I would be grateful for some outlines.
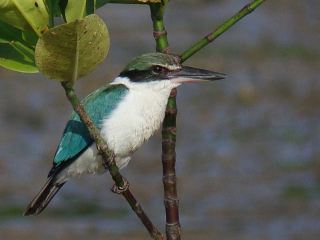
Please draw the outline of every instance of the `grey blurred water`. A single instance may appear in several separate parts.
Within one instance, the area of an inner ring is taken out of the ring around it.
[[[320,6],[317,0],[298,1],[294,0],[268,1],[209,46],[190,59],[186,64],[228,73],[227,80],[205,85],[181,86],[178,95],[178,120],[177,169],[183,239],[319,239],[320,235],[320,111],[319,78],[320,56],[319,34],[320,18]],[[90,176],[68,182],[45,211],[38,217],[21,217],[22,212],[27,203],[41,187],[51,166],[51,160],[65,124],[71,110],[58,83],[48,80],[39,74],[25,75],[0,69],[0,239],[149,239],[148,235],[124,200],[108,191],[112,184],[109,176]],[[79,94],[83,96],[115,77],[130,58],[141,53],[153,51],[154,45],[148,8],[144,6],[109,5],[97,11],[108,23],[112,43],[109,56],[94,72],[80,81],[77,87]],[[243,6],[247,1],[186,1],[179,0],[170,2],[166,17],[166,25],[172,50],[179,53]],[[157,226],[163,229],[164,223],[161,177],[161,141],[159,133],[135,154],[124,174],[130,181],[133,191]]]

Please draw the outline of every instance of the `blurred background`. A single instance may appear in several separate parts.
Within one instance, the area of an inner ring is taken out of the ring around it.
[[[320,3],[316,0],[285,0],[281,1],[267,1],[253,13],[242,20],[217,40],[190,59],[185,64],[227,73],[227,80],[205,85],[190,85],[180,87],[178,94],[177,172],[183,239],[261,239],[306,239],[311,240],[320,238],[320,85],[319,77],[320,61]],[[70,181],[66,184],[44,212],[39,217],[22,217],[23,210],[44,183],[52,162],[52,158],[71,109],[59,84],[49,80],[39,74],[20,74],[0,68],[0,239],[12,240],[29,239],[149,239],[148,233],[123,199],[109,191],[112,185],[109,175],[91,176]],[[109,57],[92,74],[77,83],[78,94],[83,97],[93,90],[113,79],[132,57],[155,49],[148,6],[122,5],[110,4],[98,10],[98,14],[107,22],[112,41]],[[213,1],[177,0],[169,3],[165,20],[172,52],[180,53],[244,6],[249,1],[237,0]],[[130,180],[133,192],[156,225],[163,230],[165,221],[163,202],[160,132],[139,150],[123,173]]]

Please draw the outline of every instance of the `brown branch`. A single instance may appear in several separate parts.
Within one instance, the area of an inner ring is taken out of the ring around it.
[[[115,158],[114,154],[108,147],[106,143],[102,138],[99,131],[95,126],[91,119],[86,112],[83,106],[76,95],[72,85],[70,82],[61,82],[65,92],[68,99],[72,105],[74,110],[79,116],[81,120],[87,127],[91,137],[94,139],[98,152],[102,156],[105,167],[108,169],[111,176],[115,183],[115,185],[112,190],[113,192],[117,193],[122,194],[129,204],[146,228],[153,239],[160,240],[164,239],[162,235],[158,229],[153,225],[151,221],[148,217],[143,210],[141,206],[137,201],[131,192],[129,188],[129,183],[120,173],[118,168],[115,163]]]
[[[180,239],[181,230],[179,218],[179,202],[177,192],[177,181],[175,169],[176,159],[175,145],[176,143],[176,119],[177,113],[176,98],[177,92],[175,88],[171,93],[168,101],[165,118],[163,123],[162,136],[162,154],[163,174],[164,196],[164,201],[166,213],[166,233],[168,240],[173,240]]]

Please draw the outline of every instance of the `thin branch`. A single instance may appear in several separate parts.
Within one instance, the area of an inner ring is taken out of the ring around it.
[[[175,169],[176,157],[175,149],[176,137],[176,114],[177,116],[176,100],[177,90],[173,89],[168,100],[165,117],[162,129],[162,155],[163,175],[164,197],[164,202],[166,213],[166,235],[168,240],[179,240],[180,238],[181,229],[179,219],[179,203],[177,193],[177,182]],[[158,52],[169,53],[170,51],[166,32],[163,19],[165,9],[165,5],[168,1],[164,0],[162,4],[150,4],[151,16],[153,23],[153,33],[156,43],[156,48]]]
[[[129,183],[120,173],[118,168],[115,163],[115,158],[114,154],[108,147],[105,141],[101,138],[99,130],[95,126],[91,119],[85,111],[85,110],[75,93],[72,84],[68,82],[62,82],[62,85],[65,91],[66,95],[72,106],[74,110],[79,116],[81,120],[87,127],[91,137],[93,138],[96,144],[97,149],[99,153],[102,157],[104,162],[105,167],[109,170],[111,176],[115,183],[113,190],[116,193],[122,194],[130,205],[133,210],[147,229],[152,238],[158,240],[163,240],[163,236],[152,223],[145,213],[140,205],[132,194],[129,188]]]
[[[210,33],[206,36],[195,43],[180,55],[181,59],[181,63],[185,61],[200,50],[220,36],[223,33],[244,17],[252,12],[266,0],[255,0],[248,4],[244,7],[237,13],[230,18],[222,24],[214,31]]]

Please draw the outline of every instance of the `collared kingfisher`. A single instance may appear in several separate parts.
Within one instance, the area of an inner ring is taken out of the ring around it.
[[[110,149],[114,152],[116,165],[121,169],[127,165],[133,153],[159,129],[164,117],[167,103],[171,90],[183,83],[211,81],[224,78],[224,74],[215,72],[181,65],[179,57],[173,55],[158,53],[148,53],[137,57],[130,61],[123,71],[110,83],[96,90],[83,99],[82,103],[86,111],[100,131],[101,135]],[[95,144],[86,127],[77,114],[73,112],[65,128],[53,159],[53,166],[49,173],[47,181],[41,190],[28,205],[24,215],[36,215],[42,212],[65,182],[70,178],[86,174],[101,173],[106,170],[101,157],[98,153]]]

